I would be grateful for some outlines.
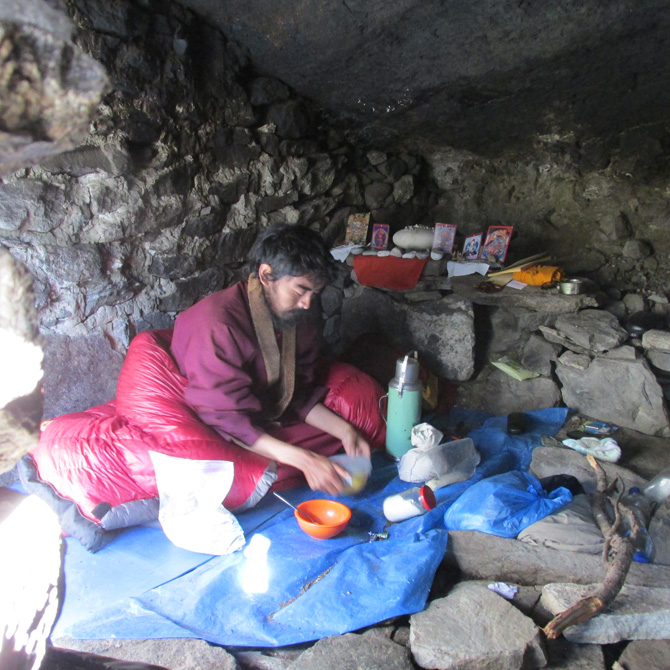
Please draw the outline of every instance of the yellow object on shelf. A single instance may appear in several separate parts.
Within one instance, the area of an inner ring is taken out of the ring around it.
[[[534,265],[529,268],[517,271],[513,273],[513,279],[529,285],[538,286],[548,283],[560,281],[563,277],[563,269],[557,266],[538,265]]]

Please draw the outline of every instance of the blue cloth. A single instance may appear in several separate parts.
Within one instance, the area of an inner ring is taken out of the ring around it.
[[[527,412],[527,432],[519,436],[506,435],[506,417],[476,416],[469,434],[483,458],[472,479],[437,490],[437,509],[397,524],[386,523],[382,510],[384,497],[414,486],[398,479],[396,464],[380,453],[373,458],[373,473],[364,491],[356,496],[337,498],[352,508],[352,519],[342,535],[321,542],[301,532],[291,510],[270,495],[257,508],[237,516],[250,546],[258,535],[269,541],[266,563],[268,588],[264,593],[248,593],[244,587],[258,571],[258,565],[242,551],[222,558],[192,553],[173,546],[158,527],[133,527],[96,554],[90,554],[71,538],[67,538],[64,565],[66,597],[51,638],[69,635],[77,639],[194,637],[229,646],[273,647],[305,642],[358,629],[395,616],[417,612],[424,608],[434,576],[447,547],[446,509],[476,482],[504,471],[528,469],[533,447],[539,445],[541,435],[554,435],[564,423],[568,409],[556,408]],[[325,497],[304,487],[284,493],[293,504],[312,497]],[[389,539],[369,542],[369,532],[388,531]]]

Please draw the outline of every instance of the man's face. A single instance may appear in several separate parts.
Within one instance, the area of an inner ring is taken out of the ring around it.
[[[325,284],[311,275],[297,276],[285,276],[276,280],[271,280],[271,267],[266,264],[261,264],[258,274],[263,287],[266,300],[275,319],[275,323],[282,327],[288,327],[296,323],[304,312],[309,309],[314,295],[320,293]]]

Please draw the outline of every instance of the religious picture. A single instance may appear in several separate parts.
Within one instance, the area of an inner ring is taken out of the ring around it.
[[[513,230],[513,226],[489,226],[481,252],[481,258],[489,261],[503,263],[505,260]]]
[[[453,249],[457,225],[452,224],[440,223],[436,223],[432,248],[446,253],[451,253]]]
[[[369,227],[370,212],[366,213],[358,213],[349,215],[347,222],[345,245],[365,244],[367,239],[368,225]]]
[[[480,249],[482,237],[481,233],[478,234],[470,235],[465,238],[462,255],[464,260],[476,260],[478,257]]]
[[[380,250],[388,250],[389,234],[389,225],[376,223],[373,225],[373,229],[371,243],[371,249],[379,251]]]

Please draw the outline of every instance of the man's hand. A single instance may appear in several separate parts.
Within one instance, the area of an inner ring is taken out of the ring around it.
[[[369,459],[370,457],[370,447],[368,443],[358,432],[354,427],[338,415],[327,408],[322,403],[317,403],[307,415],[305,419],[305,422],[341,440],[346,453],[351,456],[364,456]]]
[[[371,451],[368,443],[353,427],[349,427],[352,429],[341,439],[346,453],[350,456],[362,456],[370,460]]]
[[[349,479],[349,474],[345,468],[323,456],[307,450],[281,441],[265,433],[252,445],[250,449],[271,459],[294,467],[302,471],[308,484],[312,490],[319,490],[332,495],[338,495],[343,489],[343,480]]]
[[[343,486],[344,480],[349,478],[349,474],[345,468],[323,456],[306,450],[302,450],[306,458],[303,464],[300,468],[304,474],[310,489],[322,491],[329,494],[334,495],[341,493]]]

